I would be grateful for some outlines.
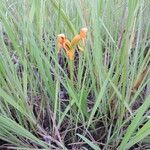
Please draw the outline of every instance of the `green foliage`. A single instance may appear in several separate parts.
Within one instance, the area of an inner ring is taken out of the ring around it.
[[[119,0],[89,0],[85,1],[81,0],[34,0],[30,1],[22,0],[1,0],[0,11],[0,139],[9,143],[9,148],[28,149],[88,149],[90,147],[96,150],[101,149],[115,149],[124,150],[136,145],[140,145],[144,146],[146,139],[149,146],[150,124],[148,110],[150,106],[150,97],[148,91],[150,88],[150,75],[149,71],[150,55],[150,22],[149,18],[150,4],[150,0],[129,0],[125,1]],[[83,53],[79,52],[75,59],[78,63],[76,64],[70,63],[62,49],[61,54],[63,59],[61,64],[57,51],[57,35],[63,33],[71,40],[79,31],[81,27],[88,27],[88,33],[86,45]],[[74,65],[72,70],[74,77],[70,78],[68,71]],[[133,86],[137,80],[141,82],[135,90]],[[145,69],[147,69],[141,81],[139,77]],[[61,98],[61,95],[67,95],[66,98]]]

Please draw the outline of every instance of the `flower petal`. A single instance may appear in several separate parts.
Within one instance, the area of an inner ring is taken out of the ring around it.
[[[71,44],[73,46],[74,46],[79,43],[80,39],[81,41],[81,36],[79,34],[77,35],[72,39]]]
[[[66,39],[64,44],[64,48],[68,50],[72,50],[73,48],[70,41],[67,39]]]
[[[74,50],[70,51],[69,52],[68,50],[67,55],[70,60],[74,60]]]
[[[85,27],[80,29],[80,34],[81,38],[86,38],[87,33],[88,29]]]
[[[62,44],[65,42],[66,39],[66,36],[63,34],[59,34],[58,37],[58,41],[61,45]]]
[[[62,48],[63,48],[65,44],[66,38],[64,34],[60,34],[58,35],[57,44],[57,52],[59,53],[61,49]]]

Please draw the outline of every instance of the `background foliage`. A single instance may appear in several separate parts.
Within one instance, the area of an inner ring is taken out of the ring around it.
[[[24,0],[1,0],[0,11],[0,113],[0,130],[1,148],[5,147],[23,149],[78,149],[116,149],[123,150],[138,147],[142,149],[150,149],[149,135],[150,131],[149,109],[150,103],[150,77],[149,73],[150,53],[150,21],[149,17],[150,7],[150,0],[86,0],[74,0],[70,1],[66,0],[34,0],[30,1]],[[85,49],[83,53],[76,52],[75,64],[70,65],[71,63],[66,57],[62,50],[61,56],[58,56],[56,47],[57,43],[57,34],[64,33],[70,40],[79,32],[80,28],[86,26],[88,29],[88,35]],[[70,79],[68,67],[73,66],[74,77]]]

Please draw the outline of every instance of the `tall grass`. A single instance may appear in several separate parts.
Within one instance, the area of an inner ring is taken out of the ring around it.
[[[150,68],[150,22],[149,18],[150,6],[150,0],[129,0],[125,1],[121,0],[74,0],[70,1],[66,0],[34,0],[30,1],[22,0],[1,0],[0,11],[0,130],[1,148],[18,149],[100,149],[107,150],[112,149],[117,149],[122,150],[139,147],[145,149],[150,147],[149,137],[150,133],[149,109],[150,107],[150,76],[149,72]],[[62,49],[61,57],[57,54],[57,35],[63,33],[71,40],[79,31],[81,27],[88,27],[88,33],[86,45],[83,53],[78,51],[74,61],[78,62],[74,67],[74,77],[71,79],[67,70],[71,62],[67,59],[65,54]]]

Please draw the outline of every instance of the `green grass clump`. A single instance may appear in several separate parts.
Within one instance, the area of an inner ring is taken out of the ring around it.
[[[34,0],[30,1],[22,0],[1,0],[0,11],[0,140],[0,149],[6,148],[13,149],[78,149],[111,150],[115,149],[124,150],[139,147],[142,149],[150,149],[150,122],[149,118],[150,98],[150,24],[149,16],[150,6],[150,0],[89,0],[85,1],[81,0]],[[74,63],[67,59],[66,55],[62,48],[60,56],[57,52],[57,35],[63,33],[71,40],[79,31],[81,27],[88,27],[88,32],[86,46],[83,53],[79,52],[76,47],[76,53]]]

